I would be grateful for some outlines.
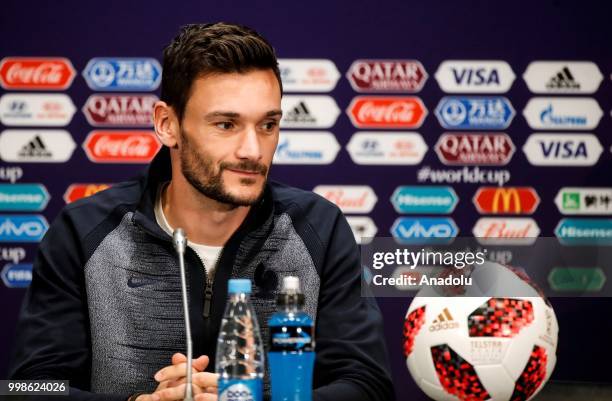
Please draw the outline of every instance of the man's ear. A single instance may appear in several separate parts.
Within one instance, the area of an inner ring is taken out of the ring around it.
[[[162,101],[157,101],[154,106],[153,115],[153,120],[155,132],[158,138],[162,144],[171,148],[178,148],[178,142],[179,129],[178,119],[173,108]]]

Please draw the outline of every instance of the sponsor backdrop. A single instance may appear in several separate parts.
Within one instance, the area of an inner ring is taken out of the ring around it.
[[[63,3],[37,2],[25,14],[22,2],[4,1],[1,19],[0,87],[0,253],[2,320],[0,351],[0,377],[5,377],[16,317],[30,277],[36,246],[63,205],[106,188],[139,172],[161,147],[151,129],[151,107],[159,94],[161,50],[184,23],[222,20],[245,23],[262,32],[278,50],[284,87],[282,131],[272,173],[273,178],[316,192],[342,207],[357,237],[394,236],[398,243],[415,243],[438,237],[469,236],[514,245],[490,257],[511,264],[513,254],[533,236],[558,237],[562,245],[612,242],[612,120],[612,71],[610,6],[603,2],[545,1],[524,3],[446,2],[300,2],[260,8],[237,3],[152,4],[148,2]],[[567,291],[598,292],[609,288],[610,266],[538,266],[547,272],[560,327],[559,359],[552,380],[610,382],[610,298],[572,299]],[[426,399],[408,377],[402,349],[402,323],[411,298],[380,298],[398,399]]]

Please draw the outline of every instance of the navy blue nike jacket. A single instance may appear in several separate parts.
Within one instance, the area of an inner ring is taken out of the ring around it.
[[[153,373],[169,364],[173,352],[185,352],[184,320],[182,312],[179,268],[170,238],[157,224],[154,215],[154,203],[159,184],[171,179],[169,153],[164,146],[145,174],[92,196],[67,205],[51,226],[40,245],[34,265],[32,282],[27,292],[20,315],[10,373],[12,379],[70,379],[71,400],[124,400],[135,393],[151,392],[156,388]],[[252,302],[258,318],[264,344],[268,343],[269,331],[266,323],[273,312],[282,277],[288,275],[299,276],[305,295],[305,309],[316,321],[316,357],[314,377],[314,399],[318,401],[388,401],[394,398],[388,365],[381,316],[373,298],[361,297],[360,255],[351,231],[339,208],[313,193],[269,182],[260,203],[253,207],[244,222],[223,247],[213,282],[207,283],[205,267],[194,251],[188,248],[186,262],[191,324],[193,332],[194,356],[207,355],[212,359],[207,370],[213,370],[217,337],[227,297],[227,281],[231,278],[249,278],[253,284]],[[265,394],[269,397],[269,382],[267,373],[264,384]]]

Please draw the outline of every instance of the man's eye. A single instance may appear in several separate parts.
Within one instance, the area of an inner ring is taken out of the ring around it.
[[[279,124],[275,121],[271,121],[264,123],[263,127],[264,127],[265,130],[272,130]]]
[[[223,130],[229,130],[233,128],[234,126],[235,125],[231,122],[227,121],[225,122],[221,122],[216,124],[217,127]]]

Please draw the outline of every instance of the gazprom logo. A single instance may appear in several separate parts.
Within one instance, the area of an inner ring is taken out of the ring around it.
[[[32,264],[6,264],[1,273],[2,280],[7,287],[12,288],[24,288],[29,286],[31,282],[32,278]]]
[[[560,221],[554,231],[561,244],[566,245],[612,245],[612,219],[580,218],[565,218]]]
[[[425,218],[399,217],[394,223],[390,230],[392,235],[398,243],[409,244],[443,244],[452,242],[458,233],[458,229],[454,221],[450,218],[433,217]]]
[[[394,192],[391,198],[391,202],[398,213],[413,214],[447,214],[452,212],[457,204],[458,198],[454,190],[448,186],[399,186]]]
[[[0,242],[39,242],[46,232],[48,228],[48,224],[44,216],[40,215],[0,215]]]

